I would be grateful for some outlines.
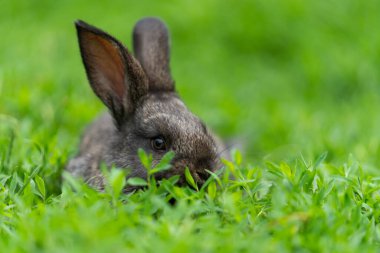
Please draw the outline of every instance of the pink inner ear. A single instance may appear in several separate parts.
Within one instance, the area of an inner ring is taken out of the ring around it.
[[[87,42],[85,48],[88,59],[88,63],[90,68],[93,75],[93,81],[96,83],[94,88],[100,91],[110,90],[114,93],[121,99],[122,99],[125,93],[125,86],[124,82],[125,78],[125,67],[119,51],[119,48],[110,41],[103,38],[101,36],[90,33],[87,33],[85,36]]]

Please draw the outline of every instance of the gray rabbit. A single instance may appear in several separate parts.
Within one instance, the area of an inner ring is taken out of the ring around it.
[[[201,120],[189,111],[176,93],[174,83],[170,73],[169,62],[170,55],[168,30],[163,22],[155,18],[146,18],[141,20],[134,26],[133,38],[134,56],[117,40],[105,32],[82,21],[76,21],[76,26],[81,54],[89,82],[94,92],[108,108],[109,112],[96,119],[86,130],[82,137],[79,150],[79,155],[68,162],[67,169],[72,175],[81,177],[90,185],[100,190],[104,188],[104,180],[99,167],[103,163],[109,167],[113,166],[130,169],[129,177],[139,177],[146,178],[146,172],[139,159],[137,153],[138,149],[142,148],[153,156],[153,165],[158,163],[165,153],[170,150],[176,153],[171,163],[171,169],[157,174],[156,179],[167,178],[174,175],[180,175],[180,184],[185,183],[184,175],[184,168],[188,167],[196,182],[201,185],[209,176],[205,169],[213,171],[221,167],[220,157],[225,147],[210,131]]]

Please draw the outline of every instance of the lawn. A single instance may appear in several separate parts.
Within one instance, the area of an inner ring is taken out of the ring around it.
[[[82,0],[46,1],[0,1],[0,252],[380,252],[380,28],[379,1],[332,0],[328,1],[273,0],[135,1],[86,1]],[[79,18],[108,31],[130,47],[132,26],[143,16],[157,16],[165,20],[172,34],[171,67],[178,91],[189,108],[226,141],[237,141],[241,145],[231,146],[231,161],[224,161],[224,170],[212,175],[203,188],[179,187],[174,184],[175,178],[157,184],[150,182],[146,189],[128,195],[119,193],[125,184],[125,174],[122,170],[103,171],[108,178],[105,192],[97,192],[78,180],[63,173],[68,159],[76,154],[81,133],[87,124],[106,109],[89,88],[80,56],[73,22]]]

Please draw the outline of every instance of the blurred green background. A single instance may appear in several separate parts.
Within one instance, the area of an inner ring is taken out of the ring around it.
[[[105,30],[121,40],[130,48],[131,42],[131,32],[136,21],[145,16],[158,16],[166,22],[172,34],[172,49],[171,68],[179,92],[189,108],[225,139],[236,139],[243,143],[243,152],[249,161],[256,163],[269,159],[273,161],[289,160],[300,154],[311,160],[325,151],[329,152],[328,161],[336,163],[346,160],[351,153],[368,169],[380,166],[380,70],[380,17],[379,12],[380,0],[357,1],[352,0],[330,1],[275,0],[223,1],[212,0],[196,1],[81,1],[76,0],[50,1],[8,1],[0,0],[0,145],[8,145],[10,129],[16,133],[12,163],[19,163],[34,159],[35,145],[46,148],[52,172],[62,168],[68,156],[75,154],[82,130],[104,107],[90,90],[81,61],[73,22],[79,18]]]

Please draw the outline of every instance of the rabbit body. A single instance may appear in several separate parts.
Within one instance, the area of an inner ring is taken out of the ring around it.
[[[166,178],[175,175],[180,175],[180,184],[185,182],[183,174],[185,167],[188,167],[196,182],[201,185],[209,176],[205,169],[213,171],[221,167],[220,160],[221,153],[224,149],[223,145],[205,125],[202,121],[190,112],[175,91],[174,82],[171,78],[169,64],[169,35],[166,27],[160,20],[153,18],[146,18],[137,23],[134,30],[133,40],[135,56],[131,55],[127,49],[117,40],[99,29],[80,21],[76,23],[82,58],[90,84],[94,92],[108,108],[109,112],[96,119],[86,130],[82,137],[78,155],[68,162],[67,169],[72,175],[81,177],[92,186],[101,190],[104,186],[104,179],[100,171],[100,166],[103,162],[107,167],[114,166],[130,170],[128,176],[146,178],[147,174],[137,155],[137,151],[140,147],[153,156],[153,165],[158,163],[166,152],[172,151],[176,154],[171,162],[171,168],[156,175],[157,179]]]

